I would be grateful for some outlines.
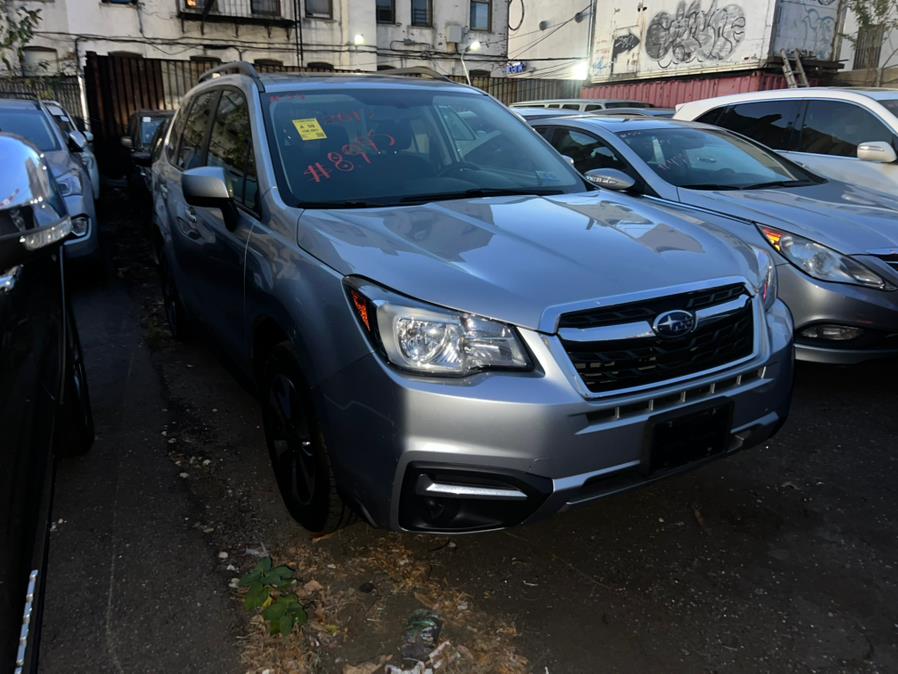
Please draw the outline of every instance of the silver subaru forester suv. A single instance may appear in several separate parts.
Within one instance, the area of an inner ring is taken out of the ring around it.
[[[591,186],[526,123],[480,90],[429,77],[366,75],[257,75],[250,65],[237,63],[210,70],[188,94],[173,122],[154,170],[154,215],[166,313],[176,337],[199,324],[257,384],[274,471],[288,511],[310,531],[332,530],[356,513],[374,525],[410,531],[471,532],[520,524],[642,484],[758,443],[771,436],[786,419],[792,383],[792,326],[788,311],[776,297],[776,271],[769,256],[697,221],[688,222],[642,201]]]

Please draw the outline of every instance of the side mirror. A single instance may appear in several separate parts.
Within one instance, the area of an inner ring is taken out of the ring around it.
[[[132,153],[131,157],[133,162],[137,165],[143,167],[150,167],[152,164],[152,156],[150,152],[144,151],[137,151]]]
[[[857,158],[864,161],[880,163],[894,163],[898,157],[894,148],[888,142],[881,141],[859,143],[857,150]]]
[[[133,142],[131,137],[127,136],[123,136],[120,140],[121,145],[125,148],[129,150],[133,149]]]
[[[571,166],[575,166],[575,159],[567,155],[562,155],[562,156],[566,162],[567,161]]]
[[[231,193],[230,184],[224,169],[220,167],[205,166],[187,170],[182,175],[181,181],[183,194],[186,202],[191,206],[220,209],[226,226],[233,231],[237,226],[239,219],[238,212]]]
[[[88,143],[93,143],[94,141],[94,135],[92,132],[88,131],[84,131],[83,134],[85,138]]]
[[[67,137],[67,144],[70,151],[74,153],[82,153],[87,147],[87,140],[84,135],[84,134],[79,131],[70,131]]]
[[[636,180],[620,170],[604,168],[606,169],[593,169],[586,172],[585,175],[586,179],[594,184],[607,189],[618,191],[626,191],[630,190],[636,186]]]

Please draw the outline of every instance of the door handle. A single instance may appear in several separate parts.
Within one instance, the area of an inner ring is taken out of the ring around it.
[[[163,199],[167,199],[168,195],[168,188],[163,184],[164,185],[160,185],[159,190],[160,193],[163,198]]]
[[[192,207],[188,207],[185,212],[186,216],[186,219],[189,224],[194,225],[198,223],[198,218],[195,211]]]

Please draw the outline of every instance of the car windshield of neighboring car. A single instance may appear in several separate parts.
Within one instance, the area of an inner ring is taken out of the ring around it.
[[[681,127],[622,131],[617,135],[656,173],[665,181],[681,188],[714,190],[721,189],[757,189],[779,187],[795,187],[819,182],[818,178],[776,155],[725,131]]]
[[[43,113],[36,109],[18,108],[0,109],[0,131],[15,134],[24,138],[34,145],[37,149],[44,152],[58,150],[59,146],[56,137],[51,128],[49,121]]]
[[[54,105],[48,105],[47,109],[50,113],[53,120],[64,135],[77,130],[63,109]]]
[[[336,91],[309,91],[268,95],[265,100],[276,168],[288,191],[301,205],[322,207],[395,205],[444,199],[513,194],[558,194],[588,190],[581,176],[537,136],[518,116],[486,96],[466,92],[361,88]]]
[[[140,130],[140,143],[141,147],[150,147],[156,133],[167,117],[163,116],[153,116],[145,115],[141,117]]]
[[[878,101],[882,105],[890,112],[894,115],[898,116],[898,98],[893,99],[882,99]]]

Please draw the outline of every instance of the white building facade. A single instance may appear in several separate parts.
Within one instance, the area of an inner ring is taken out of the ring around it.
[[[593,26],[593,12],[598,0],[554,0],[550,2],[530,3],[525,0],[512,0],[509,5],[508,57],[514,77],[557,78],[561,79],[586,80],[589,70],[590,45]]]
[[[501,0],[5,0],[7,14],[19,6],[41,10],[41,21],[20,65],[28,75],[75,71],[76,64],[83,64],[86,52],[131,54],[148,58],[187,59],[211,63],[244,60],[265,65],[307,66],[321,68],[372,70],[425,65],[445,74],[463,75],[462,56],[470,70],[481,74],[502,75],[506,67],[508,4]]]

